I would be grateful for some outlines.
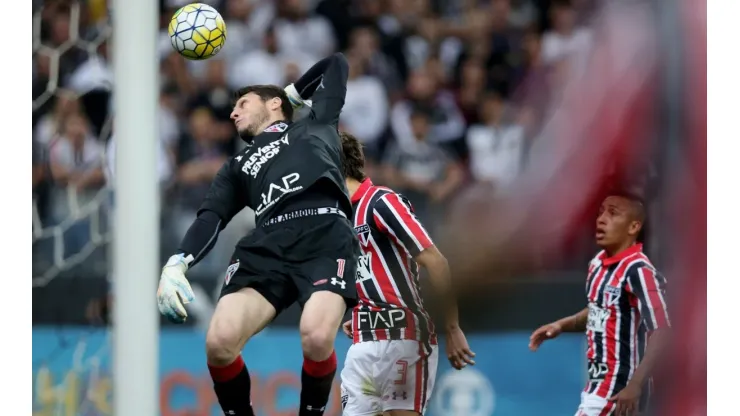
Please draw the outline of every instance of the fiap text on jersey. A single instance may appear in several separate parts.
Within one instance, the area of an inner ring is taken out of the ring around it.
[[[256,178],[263,165],[279,153],[283,145],[289,145],[288,133],[285,135],[263,146],[255,148],[252,148],[248,151],[253,152],[249,157],[242,167],[242,171],[255,178]]]

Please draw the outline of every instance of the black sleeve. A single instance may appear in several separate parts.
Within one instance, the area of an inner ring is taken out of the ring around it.
[[[234,159],[229,159],[218,172],[212,183],[198,211],[198,215],[205,211],[211,211],[217,214],[219,218],[223,221],[223,227],[225,227],[233,217],[241,211],[247,204],[247,191],[240,189],[240,180],[233,171],[232,164]]]
[[[332,55],[328,57],[324,58],[316,63],[293,84],[303,100],[310,99],[316,90],[321,80],[333,57]]]
[[[347,60],[342,53],[337,53],[320,61],[305,73],[295,84],[297,90],[303,99],[311,98],[313,102],[310,116],[312,120],[322,123],[337,125],[339,120],[339,116],[345,101],[349,67]]]
[[[224,223],[214,211],[206,210],[199,213],[196,219],[190,227],[178,248],[179,252],[184,254],[185,256],[192,255],[194,259],[189,263],[188,267],[192,267],[208,254],[207,253],[215,246],[219,232],[224,228]]]

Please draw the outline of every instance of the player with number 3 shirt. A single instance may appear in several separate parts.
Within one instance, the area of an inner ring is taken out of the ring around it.
[[[425,267],[429,273],[432,285],[446,302],[446,318],[447,356],[454,368],[459,369],[474,363],[472,354],[458,322],[456,303],[450,289],[450,274],[446,259],[435,246],[423,226],[416,217],[408,200],[388,188],[376,186],[364,174],[364,158],[360,143],[350,134],[342,133],[344,171],[353,207],[353,226],[359,240],[362,253],[357,264],[356,287],[359,302],[352,312],[352,319],[343,325],[344,332],[354,341],[347,354],[344,368],[341,374],[343,414],[347,416],[386,414],[394,416],[423,414],[433,389],[438,360],[437,337],[433,323],[424,307],[419,284],[418,264]]]

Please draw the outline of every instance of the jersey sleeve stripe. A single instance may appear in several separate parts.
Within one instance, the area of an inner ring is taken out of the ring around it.
[[[375,192],[371,187],[362,198],[358,204],[356,211],[354,225],[356,227],[362,224],[367,214],[369,206]]]
[[[433,245],[431,239],[424,228],[411,212],[408,206],[401,201],[397,194],[390,193],[381,198],[390,211],[400,223],[405,231],[412,239],[417,246],[418,250],[421,251]]]
[[[643,267],[638,270],[641,286],[641,291],[643,291],[644,299],[650,311],[650,316],[652,329],[662,328],[670,326],[667,314],[667,309],[663,294],[658,285],[656,273],[650,267]]]

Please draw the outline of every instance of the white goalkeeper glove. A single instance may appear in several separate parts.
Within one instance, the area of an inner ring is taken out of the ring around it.
[[[293,84],[289,84],[284,90],[286,93],[291,104],[294,109],[301,109],[304,105],[308,107],[312,107],[312,99],[305,99],[307,100],[302,99],[300,95]]]
[[[157,300],[160,313],[167,317],[171,322],[178,323],[184,323],[187,317],[187,312],[184,306],[194,300],[194,295],[191,287],[185,276],[188,267],[188,263],[192,260],[192,256],[185,257],[184,254],[172,255],[164,267],[163,267],[157,293]]]

